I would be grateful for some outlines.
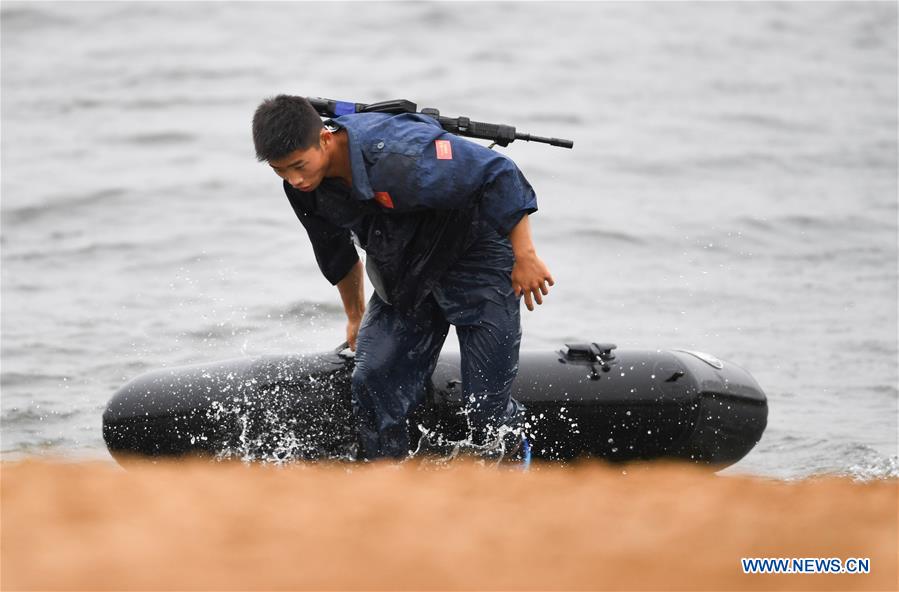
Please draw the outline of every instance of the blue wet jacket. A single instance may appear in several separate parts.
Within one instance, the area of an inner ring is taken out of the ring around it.
[[[285,182],[283,187],[294,210],[308,232],[321,271],[332,284],[338,283],[358,260],[351,233],[355,235],[379,275],[389,303],[408,310],[420,303],[434,284],[476,238],[475,233],[483,222],[505,237],[522,217],[537,210],[535,193],[517,166],[503,155],[471,141],[449,134],[432,118],[416,114],[395,115],[372,113],[344,115],[327,123],[347,131],[353,186],[349,189],[340,179],[325,179],[313,192],[301,192]]]

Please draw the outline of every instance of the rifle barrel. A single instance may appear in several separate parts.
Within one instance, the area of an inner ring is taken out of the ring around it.
[[[555,138],[548,138],[522,133],[516,133],[516,139],[525,141],[545,143],[554,146],[572,149],[574,144],[572,140]]]

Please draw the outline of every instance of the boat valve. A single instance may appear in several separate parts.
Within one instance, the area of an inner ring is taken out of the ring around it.
[[[611,366],[617,363],[613,350],[617,349],[617,345],[609,343],[594,343],[587,344],[565,344],[566,349],[562,351],[566,360],[573,361],[581,361],[588,362],[591,366],[591,371],[590,378],[593,380],[599,380],[601,376],[599,372],[610,372]]]

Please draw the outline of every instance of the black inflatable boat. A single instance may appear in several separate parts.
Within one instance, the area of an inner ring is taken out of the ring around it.
[[[568,344],[559,351],[522,353],[512,395],[527,406],[529,418],[527,428],[533,458],[562,462],[586,455],[617,461],[663,458],[687,459],[723,467],[739,460],[757,444],[767,424],[767,399],[757,383],[744,369],[702,353],[685,351],[616,351],[614,344]],[[128,455],[170,456],[196,453],[253,460],[292,460],[353,459],[355,451],[350,382],[354,361],[351,355],[336,351],[323,354],[271,356],[157,370],[134,379],[115,392],[103,416],[103,435],[110,452],[119,459]],[[458,353],[442,354],[428,389],[427,402],[409,424],[415,434],[419,425],[450,438],[465,438]]]

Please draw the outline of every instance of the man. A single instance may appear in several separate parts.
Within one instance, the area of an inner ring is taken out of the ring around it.
[[[519,300],[522,295],[529,310],[540,304],[553,282],[550,271],[537,255],[531,239],[528,215],[537,210],[534,191],[510,159],[481,145],[446,133],[433,118],[416,114],[349,114],[323,123],[314,108],[302,97],[282,95],[264,101],[254,113],[253,132],[256,153],[281,179],[290,204],[307,231],[321,272],[339,291],[347,317],[346,340],[357,356],[352,382],[353,400],[362,458],[405,457],[411,448],[407,418],[422,401],[450,325],[455,325],[460,343],[465,410],[475,443],[487,444],[520,425],[524,409],[509,395],[517,371],[520,336]],[[366,310],[362,268],[352,237],[366,250],[366,269],[375,289]]]

